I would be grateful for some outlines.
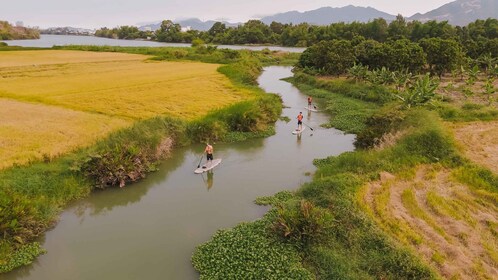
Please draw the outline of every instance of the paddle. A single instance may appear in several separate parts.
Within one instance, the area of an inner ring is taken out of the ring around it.
[[[199,164],[198,164],[197,168],[200,168],[200,166],[202,159],[204,155],[203,153],[200,158]]]
[[[313,106],[316,111],[317,108],[314,104]]]
[[[306,124],[303,122],[302,123],[308,127],[313,131],[314,129],[310,126]]]

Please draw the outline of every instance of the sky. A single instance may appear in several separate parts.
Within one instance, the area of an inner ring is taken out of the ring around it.
[[[453,1],[449,0],[415,1],[411,0],[376,0],[372,1],[356,0],[207,0],[87,0],[1,0],[0,7],[0,20],[6,20],[10,22],[23,21],[25,26],[38,26],[42,28],[61,26],[67,26],[87,28],[114,27],[124,25],[133,25],[146,22],[157,22],[164,19],[198,18],[202,20],[225,20],[231,22],[242,22],[268,15],[295,10],[302,12],[328,6],[333,7],[342,7],[348,5],[352,5],[365,7],[369,6],[394,15],[401,14],[407,17],[419,12],[424,13]]]

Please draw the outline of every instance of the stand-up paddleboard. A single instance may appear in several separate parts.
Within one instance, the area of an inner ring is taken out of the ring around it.
[[[297,129],[293,131],[292,130],[292,134],[296,135],[301,133],[307,128],[304,126],[303,125],[301,130],[297,130]]]
[[[306,109],[313,112],[318,112],[318,110],[313,108],[303,107]]]
[[[221,163],[222,159],[218,158],[219,159],[213,159],[210,163],[206,163],[206,164],[194,170],[194,173],[199,174],[203,173],[204,172],[208,171],[212,169]]]

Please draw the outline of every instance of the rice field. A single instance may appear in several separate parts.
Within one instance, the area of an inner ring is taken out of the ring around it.
[[[78,147],[89,145],[113,131],[131,124],[135,120],[147,119],[159,115],[166,115],[188,119],[193,119],[201,116],[212,110],[249,98],[252,93],[235,87],[227,77],[217,72],[219,65],[193,62],[159,62],[147,60],[148,56],[118,53],[95,53],[91,52],[47,50],[45,51],[18,51],[0,52],[0,169],[17,164],[24,164],[34,160],[60,155]]]
[[[14,164],[23,164],[43,158],[49,159],[72,150],[80,146],[90,144],[100,137],[112,131],[129,125],[131,121],[95,114],[86,113],[58,107],[26,103],[4,99],[0,99],[0,169]]]

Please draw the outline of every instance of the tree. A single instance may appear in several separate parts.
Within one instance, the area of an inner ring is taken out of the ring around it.
[[[450,39],[432,38],[428,39],[424,39],[420,41],[420,45],[424,50],[427,56],[427,62],[429,65],[431,72],[439,75],[440,76],[446,72],[451,72],[451,70],[456,69],[462,63],[464,56],[461,45],[454,40]]]
[[[387,64],[390,69],[396,71],[402,71],[407,70],[413,73],[420,73],[424,67],[426,63],[426,55],[424,51],[420,45],[416,43],[413,43],[406,39],[400,39],[402,40],[390,41],[385,44],[385,49],[388,54],[387,59]]]
[[[389,39],[393,39],[395,40],[400,39],[409,38],[409,30],[407,26],[407,23],[404,17],[400,14],[398,14],[395,20],[390,23],[387,29],[388,37]]]
[[[355,54],[350,41],[342,40],[335,40],[331,41],[323,41],[308,48],[303,53],[298,63],[300,67],[305,69],[307,68],[319,72],[317,73],[332,75],[338,75],[346,73],[354,64],[356,60]]]
[[[163,42],[181,42],[181,26],[178,24],[173,23],[171,20],[163,20],[160,27],[156,32],[156,37],[158,41]]]

